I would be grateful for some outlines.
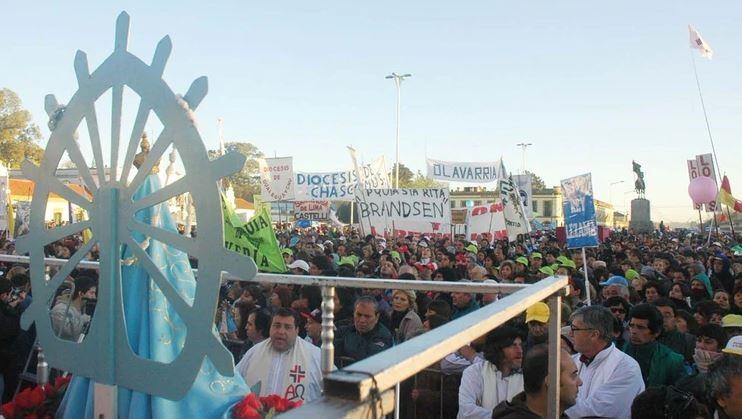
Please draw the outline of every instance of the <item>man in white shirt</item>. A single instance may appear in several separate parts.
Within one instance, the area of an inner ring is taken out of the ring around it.
[[[631,418],[630,410],[633,399],[645,389],[639,364],[632,358],[619,350],[612,342],[613,316],[607,308],[600,306],[589,306],[577,310],[571,317],[571,334],[574,339],[574,346],[577,353],[573,358],[578,368],[583,384],[579,392],[576,405],[564,412],[571,418],[594,417]]]
[[[296,314],[292,309],[281,308],[274,313],[271,320],[270,333],[270,338],[257,344],[250,349],[236,366],[236,371],[243,376],[248,385],[253,387],[260,382],[260,396],[275,394],[293,401],[300,400],[307,402],[317,399],[321,396],[321,382],[322,378],[320,358],[321,354],[320,348],[302,339],[297,339],[298,333],[298,319]]]
[[[511,401],[514,396],[523,391],[523,376],[520,370],[523,357],[523,334],[518,330],[508,326],[501,326],[487,335],[484,351],[485,360],[475,359],[472,364],[464,370],[459,390],[459,409],[457,418],[462,419],[476,418],[487,419],[492,417],[493,409],[504,400]]]

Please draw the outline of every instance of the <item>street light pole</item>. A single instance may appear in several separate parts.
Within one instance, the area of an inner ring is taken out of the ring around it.
[[[615,185],[624,183],[626,182],[622,180],[620,181],[611,182],[609,185],[609,202],[612,206],[613,205],[612,198],[612,187]]]
[[[526,170],[526,148],[534,144],[530,143],[518,143],[516,145],[522,148],[522,173],[520,174],[525,174]]]
[[[614,185],[625,183],[624,179],[619,181],[611,182],[609,185],[609,204],[613,207],[614,217],[613,226],[614,230],[616,228],[615,213],[615,207],[613,206],[612,195],[612,189]]]
[[[393,79],[395,84],[397,94],[396,111],[396,143],[395,184],[395,188],[399,189],[399,144],[400,122],[400,116],[401,82],[405,79],[412,76],[411,74],[407,74],[399,75],[394,72],[384,78],[389,79]]]

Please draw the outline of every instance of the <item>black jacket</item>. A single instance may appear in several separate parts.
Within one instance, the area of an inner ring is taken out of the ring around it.
[[[493,411],[492,418],[495,419],[538,419],[542,417],[530,410],[526,405],[526,396],[524,391],[513,397],[512,402],[504,401],[497,405]],[[567,416],[562,413],[561,418],[567,418]]]
[[[390,331],[378,321],[376,325],[370,332],[363,334],[358,332],[353,324],[339,328],[334,341],[335,351],[335,355],[339,357],[348,357],[352,358],[356,361],[363,359],[389,348],[392,346],[392,335]]]

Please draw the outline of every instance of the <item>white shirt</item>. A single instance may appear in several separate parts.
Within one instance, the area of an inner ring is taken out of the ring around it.
[[[484,388],[484,384],[482,376],[482,370],[488,365],[488,361],[480,360],[479,362],[475,362],[464,370],[459,389],[459,409],[457,419],[467,419],[471,418],[490,419],[492,415],[493,408],[486,408],[482,407],[482,403]],[[496,373],[497,387],[497,400],[496,405],[505,400],[509,401],[508,394],[514,395],[523,391],[523,384],[522,380],[517,380],[519,384],[519,388],[509,388],[510,382],[514,375],[503,377],[501,372],[498,369]]]
[[[633,358],[616,348],[613,343],[611,346],[598,353],[590,364],[586,365],[580,361],[580,354],[573,355],[583,385],[579,388],[576,405],[566,410],[565,414],[571,418],[580,418],[585,416],[619,418],[630,419],[632,402],[637,395],[644,391],[645,387],[639,365]]]
[[[442,374],[449,375],[462,372],[473,363],[481,362],[484,360],[481,352],[476,354],[471,362],[457,351],[448,355],[440,361],[440,367]]]
[[[266,359],[261,360],[257,359],[252,359],[258,345],[255,345],[247,351],[235,368],[245,379],[249,383],[261,382],[261,395],[276,394],[284,398],[284,385],[283,378],[286,374],[291,360],[291,350],[280,352],[273,350],[270,351],[271,357],[270,361]],[[306,403],[321,398],[321,382],[322,378],[321,365],[321,353],[320,348],[298,337],[295,341],[295,345],[307,345],[311,354],[311,361],[307,373],[308,381],[307,390],[308,394],[304,398]],[[246,376],[248,368],[250,362],[272,363],[268,377],[251,377],[249,380]]]

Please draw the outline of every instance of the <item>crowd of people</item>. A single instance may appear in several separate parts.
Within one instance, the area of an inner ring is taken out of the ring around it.
[[[562,329],[560,336],[549,337],[547,325],[551,312],[544,302],[528,307],[524,314],[433,364],[400,386],[402,417],[516,418],[545,416],[546,409],[547,342],[552,338],[560,339],[563,349],[560,410],[568,417],[713,417],[742,417],[735,396],[742,379],[742,263],[742,251],[731,236],[717,236],[713,241],[689,231],[663,231],[639,235],[616,231],[597,248],[587,249],[584,263],[580,249],[569,249],[548,233],[514,243],[426,237],[402,237],[391,240],[344,231],[313,229],[299,231],[288,227],[277,230],[288,272],[293,274],[370,278],[530,284],[555,274],[569,277],[570,291],[561,308]],[[390,348],[502,298],[496,294],[445,293],[428,291],[422,290],[337,288],[334,307],[336,367],[341,368]],[[233,348],[247,382],[265,382],[266,377],[247,374],[244,367],[256,358],[241,355],[249,346],[274,339],[271,312],[295,312],[296,339],[321,346],[321,297],[317,287],[231,282],[223,286],[224,305],[216,321],[225,337],[245,343]],[[272,373],[281,376],[295,364],[285,363]],[[318,362],[311,373],[320,378]]]
[[[544,302],[535,304],[506,324],[437,361],[411,379],[401,382],[401,417],[517,418],[545,416],[547,406],[549,357],[546,342],[560,338],[563,353],[560,366],[560,410],[566,417],[673,418],[742,417],[742,328],[742,250],[732,236],[720,235],[710,239],[692,232],[659,230],[649,235],[617,231],[596,248],[587,249],[585,262],[580,249],[568,249],[552,235],[539,233],[515,242],[468,241],[463,238],[403,237],[388,239],[361,235],[350,229],[315,228],[297,229],[290,225],[277,225],[276,233],[289,274],[416,280],[532,284],[555,274],[569,277],[570,290],[561,307],[562,330],[559,336],[549,336],[547,324],[552,313]],[[222,286],[214,325],[235,357],[236,369],[257,392],[310,401],[321,396],[320,350],[322,322],[320,289],[315,286],[297,286],[255,282],[227,281]],[[335,366],[341,368],[379,353],[503,298],[497,294],[428,292],[423,285],[420,290],[337,288],[334,301],[335,334]],[[33,297],[25,267],[3,264],[0,282],[0,370],[5,382],[4,401],[13,395],[19,374],[34,341],[33,332],[19,329],[19,316]],[[50,307],[51,322],[60,338],[75,340],[84,333],[90,318],[89,303],[95,299],[95,272],[76,270]],[[68,238],[47,247],[49,256],[68,258],[80,247],[79,238]],[[11,241],[0,245],[4,253],[14,253]]]

